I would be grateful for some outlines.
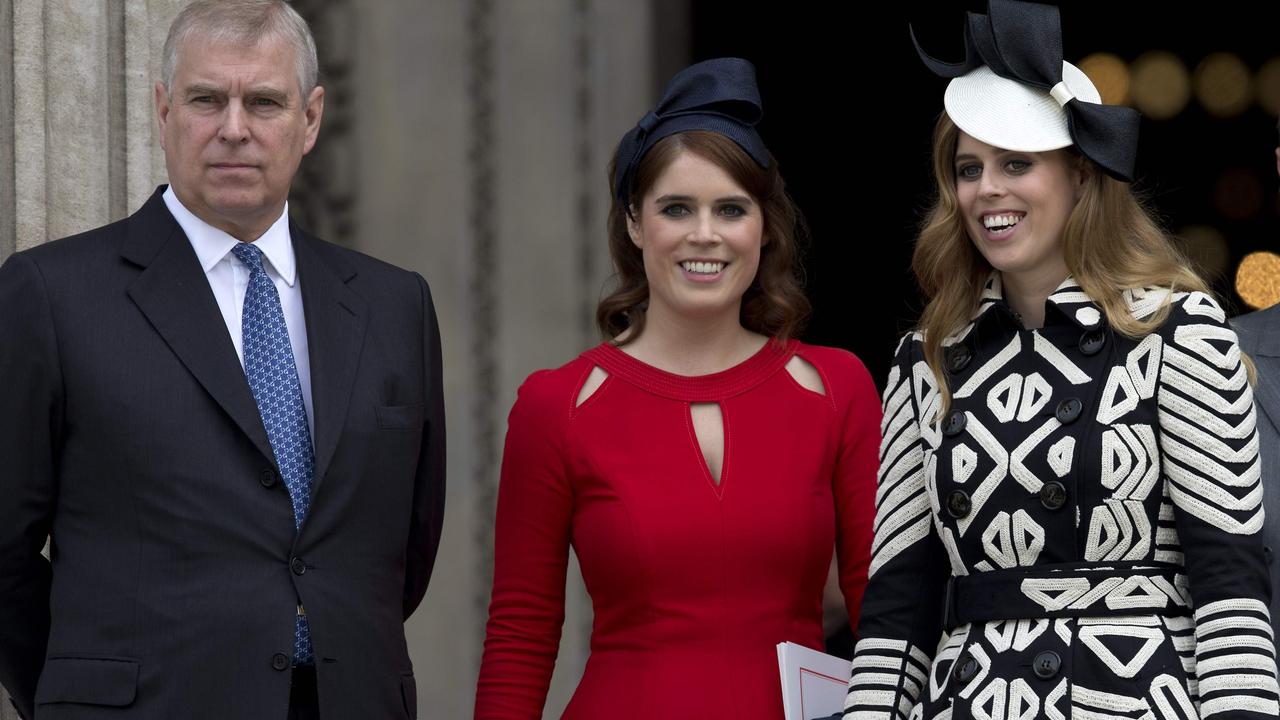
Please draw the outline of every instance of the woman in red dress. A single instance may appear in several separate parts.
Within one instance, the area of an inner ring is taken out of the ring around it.
[[[561,634],[568,552],[575,549],[594,608],[591,655],[564,719],[733,718],[737,720],[779,720],[783,717],[775,646],[784,640],[822,648],[822,590],[836,549],[840,584],[855,627],[868,564],[880,428],[876,390],[861,362],[847,351],[803,344],[794,338],[809,308],[800,284],[796,244],[800,218],[756,129],[761,107],[750,63],[721,58],[694,65],[674,77],[660,105],[623,138],[610,170],[614,198],[609,217],[610,247],[620,286],[600,304],[597,316],[606,341],[561,367],[529,376],[510,414],[498,502],[494,584],[475,718],[541,718]]]

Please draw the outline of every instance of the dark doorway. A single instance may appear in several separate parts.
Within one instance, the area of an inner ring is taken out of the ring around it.
[[[754,3],[726,0],[694,0],[689,4],[692,60],[733,54],[755,62],[766,109],[762,131],[811,227],[813,239],[806,264],[809,290],[815,309],[805,340],[854,350],[882,384],[897,337],[913,325],[922,304],[908,266],[914,231],[929,200],[929,137],[947,82],[930,74],[917,59],[907,33],[908,22],[914,23],[923,44],[945,60],[961,58],[960,29],[965,9],[983,11],[986,2],[924,3]],[[1194,98],[1170,120],[1143,119],[1138,187],[1172,233],[1206,228],[1219,233],[1226,257],[1216,261],[1224,269],[1215,287],[1235,312],[1248,310],[1232,292],[1234,269],[1241,257],[1255,250],[1280,250],[1280,224],[1276,211],[1275,118],[1256,101],[1231,118],[1213,117]],[[1172,52],[1192,72],[1211,52],[1233,52],[1255,76],[1279,49],[1270,5],[1236,0],[1181,6],[1150,0],[1076,0],[1064,5],[1063,18],[1066,59],[1075,62],[1094,52],[1106,51],[1129,63],[1149,50]]]

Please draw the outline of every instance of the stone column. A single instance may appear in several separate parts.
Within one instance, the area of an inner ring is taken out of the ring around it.
[[[0,0],[0,141],[0,261],[11,252],[95,227],[122,217],[143,202],[155,185],[164,181],[163,161],[156,142],[152,108],[152,85],[159,74],[160,50],[169,23],[182,0],[106,0],[88,3],[77,0]]]
[[[157,184],[165,182],[163,158],[158,149],[152,106],[152,86],[159,73],[161,49],[170,22],[183,0],[0,0],[0,263],[13,252],[118,220],[142,203]],[[17,720],[6,695],[0,689],[0,720]]]
[[[352,241],[356,248],[422,273],[432,286],[444,336],[449,468],[446,525],[436,569],[424,604],[406,626],[424,717],[470,717],[491,585],[494,505],[506,416],[520,383],[533,370],[560,365],[597,341],[591,318],[610,267],[603,228],[609,200],[605,169],[619,138],[654,101],[650,36],[651,0],[388,0],[365,7],[359,18],[354,121],[359,170],[358,229]],[[587,653],[592,613],[575,563],[571,566],[565,627],[545,717],[558,718],[580,677]]]

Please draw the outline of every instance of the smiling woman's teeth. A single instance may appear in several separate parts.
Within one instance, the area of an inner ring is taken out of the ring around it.
[[[1003,229],[1014,226],[1021,220],[1022,216],[1018,215],[995,215],[983,217],[983,225],[988,229]]]
[[[715,274],[720,272],[724,266],[724,262],[706,262],[686,261],[680,263],[683,269],[689,272],[700,274]]]

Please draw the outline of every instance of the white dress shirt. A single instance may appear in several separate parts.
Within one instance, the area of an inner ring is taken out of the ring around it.
[[[250,275],[248,268],[231,253],[238,240],[198,218],[182,205],[170,186],[163,195],[164,201],[191,243],[213,292],[238,357],[243,368],[242,312]],[[307,336],[301,293],[297,275],[296,259],[289,230],[287,201],[283,213],[254,244],[264,255],[264,269],[277,288],[287,328],[313,443],[315,435]]]

